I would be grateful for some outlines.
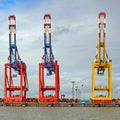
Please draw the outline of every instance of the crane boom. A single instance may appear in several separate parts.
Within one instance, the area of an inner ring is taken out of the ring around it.
[[[97,47],[98,51],[96,56],[96,60],[99,64],[100,65],[98,69],[97,74],[101,75],[105,75],[104,74],[105,69],[104,66],[108,60],[108,57],[106,49],[106,14],[104,12],[100,12],[102,13],[99,13],[98,18],[98,46]]]
[[[43,56],[44,60],[44,66],[48,71],[47,75],[52,75],[52,72],[55,72],[55,69],[53,65],[54,61],[54,56],[52,51],[51,38],[51,15],[49,14],[45,14],[44,17],[44,58]]]
[[[9,24],[8,26],[9,28],[9,55],[8,59],[10,64],[10,67],[14,69],[16,72],[17,70],[19,74],[20,72],[20,68],[18,64],[21,63],[25,65],[26,64],[22,61],[21,60],[20,55],[19,55],[16,43],[16,19],[14,15],[10,16],[8,18],[9,22],[8,20]]]

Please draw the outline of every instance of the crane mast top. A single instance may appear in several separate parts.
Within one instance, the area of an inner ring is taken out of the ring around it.
[[[14,69],[16,72],[17,70],[19,74],[20,71],[20,66],[19,68],[18,64],[21,63],[25,65],[26,64],[22,61],[21,60],[20,56],[19,55],[16,43],[16,19],[14,15],[12,15],[8,17],[8,21],[9,25],[8,24],[9,30],[9,55],[8,59],[10,64],[10,67]]]
[[[99,75],[103,75],[105,70],[105,66],[108,61],[108,57],[106,49],[106,13],[102,12],[98,14],[98,41],[97,50],[98,48],[97,54],[95,58],[96,58],[95,61],[96,62],[99,64],[98,73]]]
[[[51,15],[49,14],[45,14],[44,17],[44,53],[43,58],[44,62],[44,66],[48,71],[47,75],[52,75],[52,72],[55,72],[55,69],[53,65],[54,61],[54,56],[52,51],[51,38]]]

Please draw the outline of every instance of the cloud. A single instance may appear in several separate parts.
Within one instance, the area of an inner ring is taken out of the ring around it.
[[[69,33],[70,31],[69,27],[66,27],[62,26],[60,27],[56,27],[54,31],[54,35],[60,35]]]
[[[3,65],[7,60],[9,54],[8,49],[8,19],[7,21],[8,16],[12,14],[16,15],[17,25],[17,44],[20,55],[22,60],[26,62],[28,70],[29,85],[30,89],[29,96],[33,95],[34,93],[37,98],[37,91],[38,87],[37,83],[38,79],[38,63],[42,61],[41,58],[43,54],[43,40],[44,40],[43,36],[44,32],[43,25],[44,24],[43,15],[46,13],[50,13],[52,17],[52,42],[53,52],[56,60],[57,59],[60,66],[61,89],[61,93],[65,93],[67,96],[71,97],[71,80],[75,80],[76,84],[82,81],[82,78],[86,78],[85,83],[84,81],[85,87],[83,88],[84,97],[87,98],[91,97],[91,65],[94,58],[96,52],[97,38],[97,16],[100,11],[105,11],[107,14],[107,49],[109,58],[113,60],[113,85],[114,89],[113,90],[113,94],[115,97],[119,97],[119,94],[115,94],[120,91],[118,86],[119,78],[119,71],[120,67],[119,60],[120,59],[119,52],[119,22],[120,18],[117,13],[119,10],[119,1],[113,2],[115,1],[110,1],[109,3],[105,1],[99,1],[93,0],[92,2],[87,0],[77,0],[71,1],[73,0],[58,1],[54,0],[48,1],[41,0],[43,1],[36,0],[33,2],[32,0],[26,1],[19,1],[14,1],[11,3],[7,1],[0,0],[0,17],[1,15],[0,21],[1,25],[0,30],[0,40],[2,45],[0,47],[1,51],[0,62],[1,73],[3,73]],[[3,5],[6,3],[6,6]],[[118,76],[115,75],[118,73]],[[3,79],[3,76],[0,77]],[[3,85],[3,82],[0,83]]]

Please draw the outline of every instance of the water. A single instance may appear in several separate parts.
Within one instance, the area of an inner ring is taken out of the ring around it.
[[[0,107],[0,120],[120,120],[120,108],[114,107]]]

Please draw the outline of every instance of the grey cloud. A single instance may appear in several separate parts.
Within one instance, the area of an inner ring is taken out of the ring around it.
[[[69,33],[71,30],[70,31],[69,27],[59,26],[57,28],[56,26],[53,34],[54,35],[60,35]]]

